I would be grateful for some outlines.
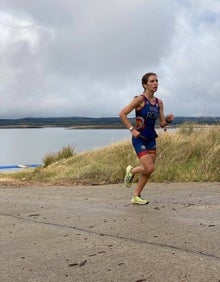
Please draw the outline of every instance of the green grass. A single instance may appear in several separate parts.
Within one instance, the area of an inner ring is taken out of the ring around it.
[[[43,164],[45,168],[53,163],[58,162],[60,160],[69,158],[75,155],[74,148],[73,146],[65,146],[67,147],[63,147],[58,153],[50,153],[46,155],[45,156],[43,159]]]
[[[44,167],[24,170],[14,173],[0,174],[0,179],[6,178],[27,183],[41,183],[57,185],[90,184],[119,183],[123,181],[126,166],[130,164],[134,166],[140,163],[134,152],[130,140],[126,140],[101,149],[82,153],[76,154],[72,148],[62,148],[60,152],[53,155],[45,156],[44,161]],[[149,180],[152,182],[161,182],[168,181],[172,182],[213,181],[220,181],[220,132],[219,127],[208,127],[204,129],[199,129],[190,125],[183,125],[176,133],[162,132],[157,139],[157,146],[158,150],[156,162],[156,169]]]

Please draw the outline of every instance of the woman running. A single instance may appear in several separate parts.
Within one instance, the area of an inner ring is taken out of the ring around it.
[[[142,85],[144,89],[143,94],[137,96],[126,106],[121,110],[119,115],[125,127],[129,129],[132,135],[132,144],[141,163],[141,165],[136,167],[129,165],[126,169],[126,174],[124,180],[126,187],[130,188],[135,174],[140,174],[140,176],[132,198],[130,203],[137,204],[147,204],[148,200],[141,198],[141,193],[150,176],[153,172],[155,168],[156,150],[156,139],[157,135],[155,129],[156,120],[159,119],[160,125],[163,128],[174,120],[174,115],[170,114],[165,117],[164,113],[162,100],[158,99],[154,95],[158,88],[158,79],[155,73],[150,72],[145,74],[142,78]],[[135,109],[136,120],[136,124],[134,127],[128,118],[128,115]]]

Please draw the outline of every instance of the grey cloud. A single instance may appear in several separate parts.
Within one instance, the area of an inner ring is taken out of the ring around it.
[[[176,115],[195,115],[204,111],[204,114],[220,115],[217,106],[220,98],[218,94],[219,54],[218,48],[220,41],[219,22],[218,18],[219,8],[214,0],[209,1],[208,8],[204,1],[194,0],[195,5],[189,0],[183,1],[167,0],[163,1],[143,0],[132,1],[118,0],[109,1],[95,0],[78,1],[66,0],[61,1],[49,0],[28,1],[14,0],[6,1],[0,0],[1,12],[13,18],[5,30],[4,22],[0,21],[0,45],[8,48],[0,48],[0,73],[2,84],[0,95],[4,97],[0,117],[51,116],[68,116],[72,115],[103,116],[117,115],[120,108],[130,101],[132,97],[140,93],[142,89],[140,82],[141,76],[148,71],[154,71],[158,73],[161,87],[156,95],[163,99],[167,111],[174,111]],[[16,105],[11,102],[16,100]]]
[[[156,12],[157,20],[152,17],[146,4],[141,7],[134,7],[129,10],[126,5],[118,11],[116,5],[113,10],[109,15],[101,6],[100,11],[96,10],[91,17],[89,9],[85,11],[84,18],[80,20],[76,28],[72,30],[66,30],[60,29],[56,31],[56,38],[51,47],[48,62],[48,67],[54,71],[64,73],[67,75],[80,75],[85,72],[90,74],[92,79],[97,75],[108,77],[110,74],[114,73],[117,68],[117,73],[122,73],[135,71],[139,68],[150,67],[158,63],[162,54],[166,53],[172,38],[172,32],[165,34],[160,28],[165,25],[167,30],[173,30],[173,18],[169,11],[164,11],[156,3],[152,2],[151,10]],[[160,24],[156,23],[158,19]]]

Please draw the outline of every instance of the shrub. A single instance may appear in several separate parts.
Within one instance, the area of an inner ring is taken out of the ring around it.
[[[55,153],[50,153],[44,156],[43,161],[43,166],[46,167],[51,164],[60,160],[69,158],[75,155],[76,153],[74,151],[74,147],[69,145],[70,146],[63,147],[59,152]]]

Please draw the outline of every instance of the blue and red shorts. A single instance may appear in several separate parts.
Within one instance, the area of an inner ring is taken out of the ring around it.
[[[143,139],[144,138],[138,137],[139,138],[132,137],[132,143],[136,153],[139,159],[141,157],[144,155],[149,154],[156,154],[156,142],[155,138],[147,140]]]

